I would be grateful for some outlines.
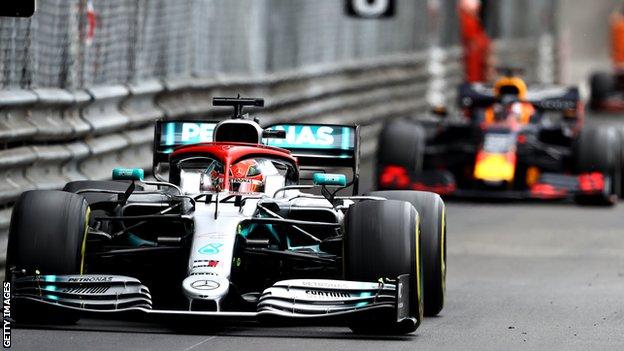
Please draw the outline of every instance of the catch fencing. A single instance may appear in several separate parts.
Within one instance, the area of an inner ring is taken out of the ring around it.
[[[154,119],[210,118],[223,116],[213,113],[211,97],[236,95],[265,97],[266,107],[258,112],[264,123],[280,121],[309,121],[333,123],[357,123],[362,125],[362,157],[369,158],[374,154],[376,136],[383,122],[392,118],[423,115],[430,103],[452,103],[455,89],[462,77],[457,19],[454,0],[398,0],[395,18],[380,20],[346,18],[343,10],[344,2],[337,0],[187,0],[116,0],[100,1],[78,0],[40,0],[37,14],[31,19],[0,18],[0,214],[0,233],[6,233],[10,219],[11,207],[21,192],[30,189],[59,189],[68,181],[82,179],[108,179],[112,168],[117,166],[150,168]],[[554,80],[556,39],[549,23],[507,21],[508,9],[497,5],[488,14],[488,21],[496,24],[495,51],[500,60],[519,62],[532,69],[528,73],[535,81],[550,82]],[[522,1],[527,11],[546,11],[554,0]],[[515,27],[532,26],[530,31],[517,31]],[[0,234],[1,243],[7,236]]]

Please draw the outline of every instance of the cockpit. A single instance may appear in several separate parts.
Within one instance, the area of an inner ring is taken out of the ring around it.
[[[173,168],[179,177],[178,183],[183,192],[187,194],[197,194],[207,192],[215,192],[226,191],[242,193],[271,193],[282,187],[295,181],[295,173],[292,166],[281,160],[264,157],[252,157],[241,159],[228,166],[218,159],[207,156],[192,156],[176,161]]]

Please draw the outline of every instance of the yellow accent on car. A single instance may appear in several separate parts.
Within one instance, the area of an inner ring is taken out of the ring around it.
[[[529,187],[533,185],[538,181],[540,176],[540,172],[538,168],[533,166],[527,168],[526,175],[526,183]]]
[[[420,266],[420,214],[417,215],[416,230],[416,250],[415,254],[416,262],[416,273],[417,277],[416,281],[417,285],[417,292],[418,314],[418,321],[419,325],[422,321],[424,316],[424,307],[422,297],[422,290],[421,286],[423,278]]]
[[[485,154],[483,158],[477,161],[474,171],[474,178],[479,180],[490,181],[513,181],[515,170],[515,165],[507,159],[506,154]]]
[[[88,232],[90,213],[91,212],[90,207],[87,207],[87,209],[85,217],[85,226],[82,244],[81,249],[81,257],[80,270],[80,274],[84,274],[84,266],[86,247],[86,241]]]
[[[445,239],[446,231],[445,224],[446,226],[445,211],[445,206],[443,203],[442,210],[442,220],[441,231],[442,229],[441,236],[441,246],[440,250],[441,262],[441,277],[442,291],[444,295],[444,293],[446,289],[445,284],[446,267],[445,258]]]

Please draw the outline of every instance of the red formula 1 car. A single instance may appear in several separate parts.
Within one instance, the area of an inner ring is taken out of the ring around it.
[[[433,119],[407,120],[395,120],[385,125],[379,137],[377,159],[377,189],[426,189],[444,195],[479,197],[556,199],[572,198],[580,202],[594,204],[614,204],[620,194],[621,174],[620,139],[616,130],[611,127],[583,128],[583,108],[576,88],[546,87],[528,91],[526,83],[509,69],[492,87],[476,84],[462,84],[459,89],[460,116],[447,116],[445,110]]]

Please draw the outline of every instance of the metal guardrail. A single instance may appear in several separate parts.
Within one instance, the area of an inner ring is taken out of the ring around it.
[[[114,166],[151,168],[152,121],[158,118],[217,118],[225,116],[212,108],[212,96],[238,94],[265,97],[267,104],[258,114],[266,124],[281,121],[300,121],[356,123],[362,126],[362,158],[371,158],[376,147],[376,137],[384,121],[393,118],[417,115],[425,111],[429,103],[451,102],[455,96],[455,86],[461,79],[461,51],[457,48],[396,55],[329,66],[310,67],[297,71],[253,77],[218,77],[211,79],[148,81],[128,86],[93,87],[87,90],[73,91],[54,89],[0,91],[0,144],[5,147],[0,153],[0,258],[2,265],[12,204],[23,190],[60,188],[68,181],[82,179],[108,179]],[[536,58],[536,45],[524,41],[525,50],[534,52],[527,57]],[[514,45],[500,45],[500,54],[514,49]]]

